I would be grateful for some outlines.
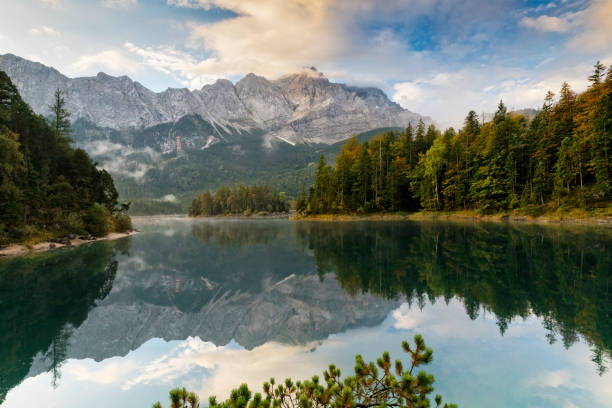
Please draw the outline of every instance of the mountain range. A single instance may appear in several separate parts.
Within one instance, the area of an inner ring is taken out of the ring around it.
[[[51,67],[10,54],[0,55],[0,70],[5,71],[17,87],[22,97],[37,113],[48,117],[55,89],[63,90],[67,108],[73,121],[73,138],[77,146],[83,148],[114,176],[119,191],[124,198],[154,198],[170,194],[187,197],[198,191],[224,184],[238,182],[270,182],[292,194],[311,179],[307,167],[324,151],[353,135],[377,130],[402,128],[421,119],[428,125],[432,120],[409,111],[391,101],[381,89],[351,86],[332,82],[313,67],[272,80],[250,73],[235,83],[223,78],[198,90],[169,88],[158,94],[126,76],[115,77],[102,73],[92,77],[70,78]],[[290,173],[289,179],[279,175]]]
[[[313,67],[272,80],[250,73],[234,84],[225,78],[196,90],[170,88],[158,94],[125,76],[114,77],[101,72],[94,77],[68,78],[53,68],[6,53],[0,57],[0,70],[5,71],[17,86],[22,97],[38,114],[49,115],[49,106],[53,103],[53,91],[58,88],[64,92],[68,110],[74,119],[84,119],[98,126],[117,130],[133,128],[146,128],[164,123],[175,122],[188,115],[198,115],[213,126],[216,131],[227,130],[228,126],[239,131],[261,130],[270,136],[291,143],[310,142],[331,144],[347,138],[351,135],[381,127],[404,127],[410,122],[415,123],[422,117],[389,100],[381,89],[348,86],[330,81]]]

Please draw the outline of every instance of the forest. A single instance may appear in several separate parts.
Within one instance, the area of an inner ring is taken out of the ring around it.
[[[566,82],[562,84],[558,98],[549,90],[540,111],[532,118],[509,111],[501,100],[492,120],[485,123],[474,111],[469,111],[460,130],[450,128],[442,132],[433,125],[426,128],[422,121],[414,128],[410,125],[401,133],[388,131],[362,143],[355,138],[349,139],[343,146],[333,166],[326,164],[324,156],[320,157],[313,186],[306,192],[303,187],[296,204],[297,211],[303,214],[346,213],[362,213],[376,211],[413,211],[421,209],[432,211],[476,210],[485,214],[516,209],[535,215],[551,210],[580,208],[585,210],[609,206],[611,196],[612,166],[609,156],[612,145],[612,66],[606,71],[606,66],[596,62],[588,90],[580,94],[574,93]]]
[[[289,205],[283,193],[279,193],[267,186],[253,186],[235,185],[231,187],[221,186],[212,195],[208,190],[194,199],[189,209],[189,216],[195,217],[202,216],[229,215],[249,215],[254,214],[287,212],[289,209]]]
[[[112,177],[104,170],[99,170],[85,151],[71,147],[70,114],[64,109],[65,101],[59,89],[55,94],[55,103],[50,107],[53,114],[51,120],[35,114],[21,98],[17,89],[6,74],[0,70],[0,246],[15,242],[33,242],[73,234],[91,234],[102,237],[112,230],[125,230],[131,228],[131,221],[126,213],[128,205],[120,206]]]

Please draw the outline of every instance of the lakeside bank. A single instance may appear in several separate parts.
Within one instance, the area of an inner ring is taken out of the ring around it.
[[[464,211],[462,212],[426,212],[404,213],[399,212],[362,214],[322,214],[303,216],[299,215],[289,218],[293,220],[314,221],[407,221],[405,220],[418,221],[444,220],[455,221],[493,222],[506,223],[557,224],[602,226],[608,227],[612,227],[612,215],[604,214],[579,214],[573,213],[547,214],[536,216],[527,215],[519,213],[502,213],[486,215],[473,212]]]
[[[134,230],[127,232],[120,233],[118,232],[113,232],[103,237],[93,239],[85,239],[77,238],[70,240],[70,244],[71,245],[48,241],[40,242],[30,246],[23,244],[12,244],[0,249],[0,258],[13,257],[21,256],[30,254],[50,251],[68,247],[75,247],[100,241],[116,240],[138,234],[140,231]]]

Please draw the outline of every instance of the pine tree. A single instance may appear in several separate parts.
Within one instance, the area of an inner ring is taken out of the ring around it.
[[[606,75],[605,83],[609,86],[612,86],[612,64],[609,65]]]
[[[425,125],[422,119],[419,120],[415,134],[415,148],[417,155],[425,153],[427,149],[427,144],[425,140]]]
[[[303,185],[302,183],[302,188],[299,196],[296,202],[296,210],[298,213],[302,213],[306,211],[307,206],[307,202],[304,183]]]
[[[416,368],[431,363],[433,352],[425,343],[422,336],[417,334],[414,338],[415,345],[411,345],[406,341],[402,342],[402,349],[410,356],[405,368],[400,360],[392,361],[388,352],[384,352],[377,362],[366,363],[360,354],[355,357],[355,374],[342,380],[340,369],[333,364],[323,373],[324,381],[320,381],[319,376],[314,376],[309,380],[292,382],[289,378],[277,385],[274,378],[263,384],[263,393],[252,393],[246,383],[231,391],[229,400],[218,402],[215,396],[209,397],[209,408],[286,408],[309,407],[329,408],[336,407],[356,408],[377,407],[383,406],[412,408],[433,406],[428,396],[433,392],[434,377],[422,370],[417,373]],[[194,404],[192,394],[184,388],[177,388],[170,391],[169,396],[172,408],[197,408],[197,399]],[[433,403],[436,408],[441,407],[442,399],[441,395],[435,395]],[[445,404],[443,408],[457,408],[456,404]],[[157,401],[152,408],[161,408],[161,404]]]
[[[588,79],[592,84],[592,86],[596,86],[600,84],[604,75],[605,71],[605,66],[598,60],[594,66],[594,70],[592,75],[588,77]]]
[[[479,121],[478,116],[475,111],[471,110],[466,117],[464,121],[464,126],[463,130],[465,135],[465,147],[469,148],[471,141],[472,143],[480,132],[480,125]]]
[[[53,116],[52,124],[57,136],[67,141],[71,141],[70,136],[71,132],[70,113],[65,108],[66,101],[63,97],[63,93],[60,89],[56,89],[54,96],[54,104],[49,107]]]
[[[494,116],[494,123],[498,123],[504,120],[507,114],[507,109],[503,102],[503,100],[500,100],[497,110]]]

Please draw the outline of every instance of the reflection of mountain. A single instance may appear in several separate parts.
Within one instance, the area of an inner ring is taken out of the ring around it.
[[[130,254],[113,257],[111,245],[102,243],[68,252],[49,253],[39,258],[0,262],[0,390],[3,394],[27,375],[33,375],[60,365],[64,358],[92,358],[98,360],[126,354],[154,337],[170,340],[196,336],[221,346],[233,339],[248,349],[270,341],[300,344],[354,327],[377,325],[405,299],[417,304],[456,297],[464,303],[467,315],[475,319],[483,309],[496,314],[502,335],[512,318],[534,313],[542,319],[552,341],[560,337],[568,348],[581,335],[594,349],[594,360],[603,371],[612,346],[612,233],[608,231],[576,231],[549,227],[440,223],[303,223],[278,220],[171,220],[142,227],[146,231],[131,240]]]
[[[467,314],[474,320],[482,309],[495,313],[502,336],[513,317],[525,317],[533,313],[542,319],[552,344],[559,336],[567,348],[581,336],[593,347],[593,359],[602,374],[606,369],[612,347],[612,231],[592,230],[582,231],[558,229],[554,227],[457,224],[447,223],[419,223],[347,224],[340,227],[336,224],[300,224],[299,234],[303,242],[313,249],[321,273],[333,272],[344,288],[352,293],[369,292],[392,298],[400,294],[407,296],[409,301],[423,304],[426,300],[458,298],[464,303]]]
[[[130,258],[120,260],[119,269],[111,293],[91,311],[87,319],[72,335],[68,352],[70,358],[93,358],[97,360],[126,354],[152,338],[169,340],[184,339],[189,336],[199,336],[202,340],[224,345],[232,340],[249,349],[270,341],[299,344],[326,337],[355,326],[369,326],[379,324],[400,301],[385,300],[369,294],[351,296],[334,280],[319,281],[314,258],[297,246],[291,224],[284,222],[231,222],[174,225],[171,238],[163,234],[142,235],[133,244]],[[173,241],[172,247],[167,245],[169,239]]]
[[[78,327],[87,317],[88,312],[96,300],[105,297],[111,288],[117,265],[113,258],[113,248],[118,245],[126,245],[124,241],[112,243],[104,242],[71,250],[43,254],[30,258],[19,258],[0,261],[0,404],[4,399],[7,392],[27,375],[35,355],[41,353],[45,355],[45,370],[53,370],[54,382],[59,375],[59,367],[66,357],[66,342],[73,327]]]

